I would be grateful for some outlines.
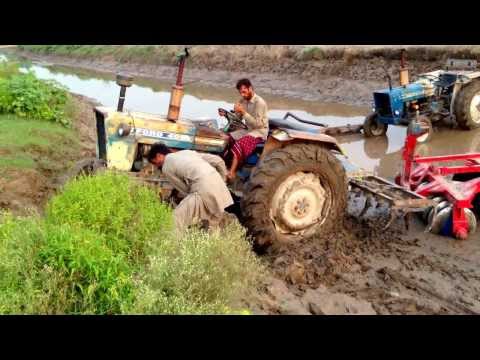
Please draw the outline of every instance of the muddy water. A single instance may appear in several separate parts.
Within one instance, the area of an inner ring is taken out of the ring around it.
[[[338,138],[353,164],[391,179],[396,175],[401,165],[401,150],[405,137],[406,129],[399,127],[390,127],[386,137],[382,138],[365,139],[362,134]],[[119,91],[113,74],[62,66],[54,66],[43,63],[24,63],[22,68],[32,70],[39,78],[56,80],[73,92],[96,99],[103,105],[116,107]],[[369,110],[368,108],[310,101],[265,95],[264,97],[271,109],[269,113],[270,117],[283,117],[287,110],[304,119],[331,125],[361,124]],[[183,101],[181,117],[192,119],[219,119],[217,112],[218,107],[231,109],[238,96],[232,85],[232,89],[218,88],[189,82],[187,68],[185,83],[185,96]],[[171,82],[165,82],[143,78],[137,78],[134,85],[127,90],[125,109],[163,114],[167,111],[170,95]],[[419,149],[422,155],[436,155],[480,151],[480,130],[467,132],[445,129],[440,129],[429,144],[422,145]],[[7,58],[13,55],[4,53],[2,57]]]

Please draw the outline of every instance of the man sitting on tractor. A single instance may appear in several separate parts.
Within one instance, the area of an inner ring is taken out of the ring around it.
[[[224,154],[225,161],[230,167],[227,176],[227,181],[232,182],[235,178],[238,167],[254,152],[257,145],[267,139],[269,123],[267,113],[268,111],[266,102],[259,96],[255,93],[252,85],[249,79],[242,79],[237,82],[236,87],[240,94],[241,99],[234,107],[234,111],[241,120],[245,120],[245,124],[249,130],[240,129],[229,134],[229,145]],[[223,110],[219,110],[219,116],[227,116]]]
[[[173,152],[161,142],[153,145],[147,157],[149,162],[160,168],[163,174],[173,186],[184,198],[174,210],[175,225],[178,230],[182,230],[191,225],[207,222],[209,226],[217,226],[222,219],[226,208],[233,204],[233,200],[225,183],[226,169],[224,162],[219,156],[187,150]]]

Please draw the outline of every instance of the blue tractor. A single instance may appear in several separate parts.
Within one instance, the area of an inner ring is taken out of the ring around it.
[[[389,125],[408,126],[414,122],[418,122],[429,130],[417,141],[422,142],[427,141],[433,132],[433,125],[442,122],[457,126],[462,129],[467,130],[475,129],[480,126],[480,71],[476,70],[477,64],[476,60],[448,60],[446,70],[439,70],[419,75],[415,82],[409,83],[408,76],[408,70],[405,65],[405,50],[402,50],[400,74],[400,86],[392,87],[391,77],[387,74],[389,88],[373,92],[373,112],[366,117],[363,127],[365,137],[382,136],[386,134]]]

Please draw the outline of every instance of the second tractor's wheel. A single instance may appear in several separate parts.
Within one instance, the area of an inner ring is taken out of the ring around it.
[[[319,145],[311,144],[292,144],[268,154],[253,172],[246,187],[245,194],[241,202],[241,207],[245,226],[254,239],[254,247],[257,252],[263,252],[273,244],[290,243],[316,235],[320,236],[331,231],[335,225],[342,223],[347,197],[347,180],[345,171],[340,161],[327,149]]]
[[[388,129],[388,124],[384,124],[379,122],[378,119],[378,114],[376,113],[371,113],[365,118],[363,126],[364,134],[366,137],[370,137],[383,136],[385,135]]]
[[[471,130],[480,127],[480,80],[475,80],[470,83],[461,89],[459,94],[454,104],[456,119],[459,127],[466,130]]]

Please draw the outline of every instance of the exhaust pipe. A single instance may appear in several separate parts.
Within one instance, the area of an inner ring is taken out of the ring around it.
[[[168,120],[174,122],[178,121],[180,112],[181,104],[183,97],[184,93],[183,82],[183,76],[185,65],[186,59],[189,55],[188,48],[185,48],[185,52],[179,56],[179,62],[177,76],[176,84],[172,88],[170,102],[167,117]]]
[[[120,94],[117,109],[118,112],[123,112],[124,103],[125,101],[126,89],[127,87],[131,87],[133,83],[133,77],[127,74],[117,74],[116,78],[116,82],[120,87]]]
[[[400,84],[401,86],[405,86],[409,84],[409,74],[406,62],[406,50],[402,48],[401,52],[400,67]]]

